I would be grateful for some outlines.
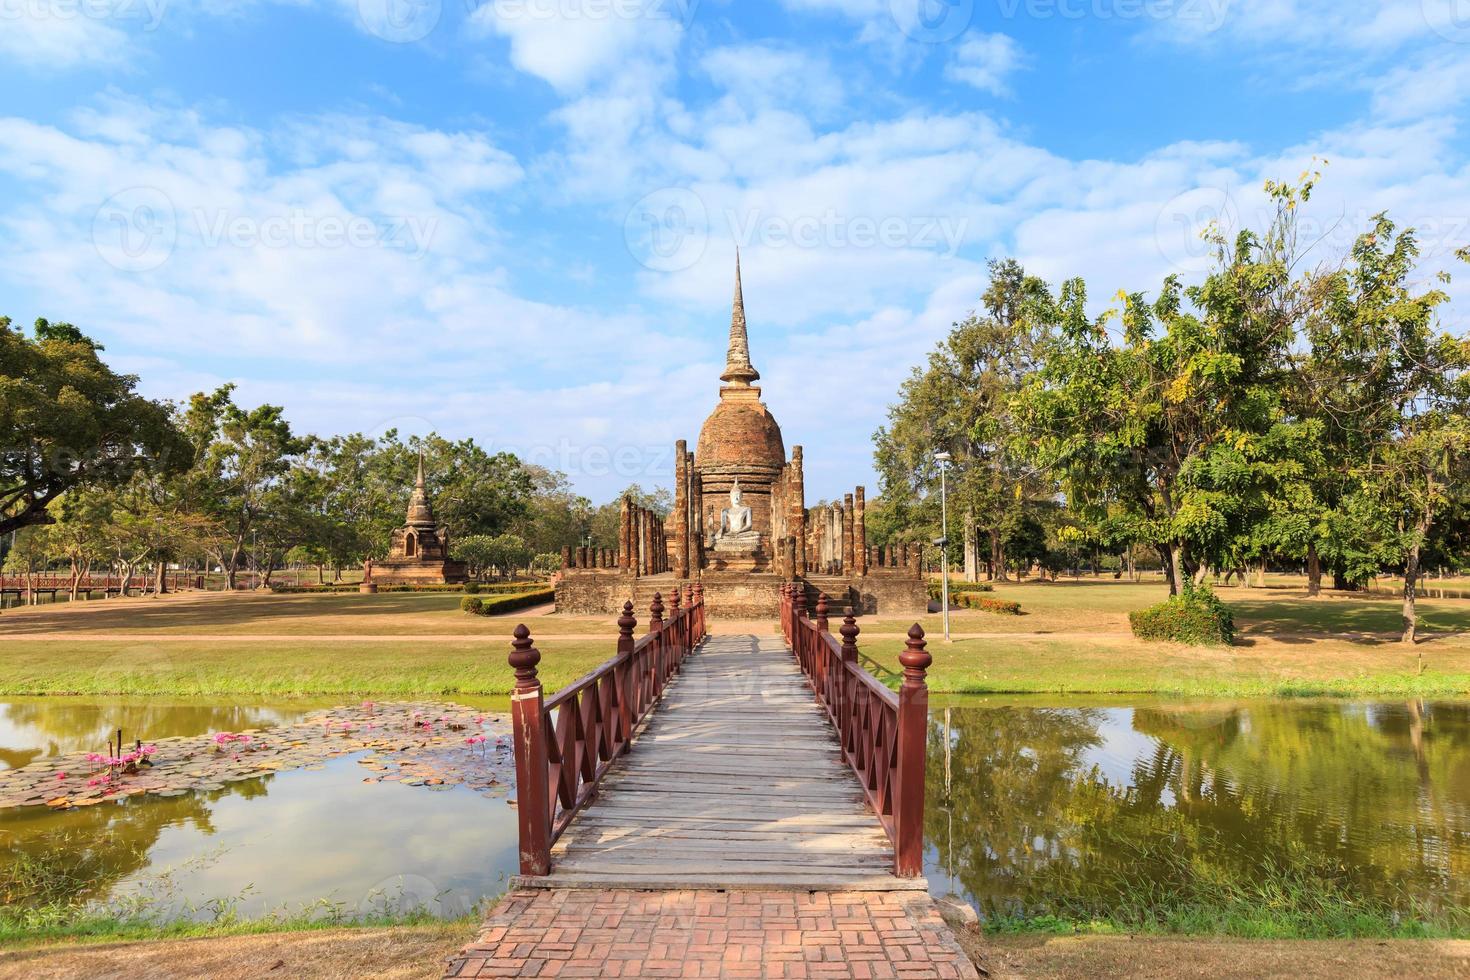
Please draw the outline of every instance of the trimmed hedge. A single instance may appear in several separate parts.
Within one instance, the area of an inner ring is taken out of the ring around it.
[[[961,607],[966,608],[978,609],[989,612],[1008,615],[1021,615],[1021,606],[1018,601],[998,598],[970,593],[951,593],[951,600]]]
[[[518,609],[554,601],[555,595],[554,590],[546,587],[536,591],[487,597],[467,596],[461,601],[461,607],[465,612],[488,616],[512,611]]]
[[[960,583],[950,582],[949,593],[952,600],[961,593],[971,593],[992,592],[994,588],[992,584],[983,582],[971,583]],[[942,583],[931,581],[927,585],[930,600],[939,601],[942,597]]]
[[[544,581],[526,580],[514,582],[494,583],[434,584],[386,583],[378,584],[377,591],[381,593],[396,592],[453,593],[475,594],[480,593],[519,593],[548,587]],[[328,585],[299,586],[293,585],[272,585],[269,590],[278,594],[314,594],[355,593],[359,591],[359,583],[337,583]]]
[[[1185,589],[1179,594],[1151,607],[1130,612],[1129,619],[1133,634],[1140,639],[1169,641],[1199,646],[1230,646],[1233,642],[1234,631],[1233,614],[1208,586],[1195,586],[1187,581]]]

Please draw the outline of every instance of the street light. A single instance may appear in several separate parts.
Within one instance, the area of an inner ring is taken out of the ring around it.
[[[947,483],[946,478],[947,466],[953,457],[946,451],[935,452],[934,458],[939,465],[941,476],[941,537],[935,542],[940,546],[942,553],[942,570],[941,601],[943,620],[944,642],[951,642],[950,620],[948,594],[948,584],[949,572],[947,543]]]

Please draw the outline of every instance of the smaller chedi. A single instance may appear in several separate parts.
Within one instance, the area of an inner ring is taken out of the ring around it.
[[[450,538],[448,528],[435,520],[426,488],[423,453],[420,453],[416,482],[408,505],[405,525],[393,530],[388,557],[371,565],[371,580],[375,585],[394,584],[456,584],[467,580],[465,564],[450,558]]]

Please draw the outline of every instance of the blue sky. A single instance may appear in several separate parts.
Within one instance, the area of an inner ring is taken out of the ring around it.
[[[667,482],[672,440],[694,438],[714,399],[728,318],[734,247],[741,246],[753,358],[788,443],[806,446],[809,497],[830,496],[872,478],[870,438],[903,376],[979,299],[986,258],[1013,255],[1049,281],[1083,275],[1100,310],[1119,289],[1152,290],[1171,271],[1193,281],[1205,271],[1197,232],[1213,218],[1232,228],[1263,221],[1262,183],[1329,161],[1305,220],[1312,261],[1333,262],[1378,209],[1423,230],[1425,279],[1470,239],[1470,166],[1464,121],[1470,86],[1470,4],[1450,0],[445,0],[0,0],[0,254],[0,311],[25,324],[39,315],[78,322],[155,396],[172,398],[234,380],[244,402],[280,402],[303,431],[437,431],[476,439],[567,471],[582,491],[602,501],[630,482]],[[1444,321],[1459,331],[1470,317],[1464,271]]]

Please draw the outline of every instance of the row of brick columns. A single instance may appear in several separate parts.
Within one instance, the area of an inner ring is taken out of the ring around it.
[[[805,556],[798,556],[799,567],[806,573],[865,576],[875,564],[873,550],[867,545],[865,515],[865,487],[859,486],[852,492],[844,495],[842,502],[804,515]],[[838,523],[836,542],[830,539],[828,530]],[[830,550],[824,555],[824,541],[830,545]]]
[[[612,569],[617,567],[617,552],[613,549],[607,548],[563,546],[561,554],[562,567],[579,569],[594,568]]]
[[[617,567],[638,576],[654,575],[669,571],[669,532],[664,518],[652,510],[634,503],[630,497],[624,496],[621,506],[619,543]]]

